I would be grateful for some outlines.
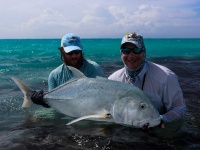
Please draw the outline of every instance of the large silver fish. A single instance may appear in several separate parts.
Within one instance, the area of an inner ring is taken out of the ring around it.
[[[87,119],[99,121],[103,121],[114,122],[119,124],[128,125],[139,128],[149,127],[153,127],[159,125],[161,120],[158,111],[154,107],[148,97],[138,88],[132,85],[116,81],[109,80],[105,78],[89,78],[85,77],[82,73],[73,67],[69,67],[72,72],[75,79],[69,81],[49,92],[45,93],[43,100],[47,103],[53,108],[57,110],[66,115],[79,118],[67,124],[68,125],[83,119]],[[22,107],[29,107],[32,103],[30,96],[33,90],[32,90],[18,79],[14,77],[11,77],[20,88],[24,94],[24,101]]]

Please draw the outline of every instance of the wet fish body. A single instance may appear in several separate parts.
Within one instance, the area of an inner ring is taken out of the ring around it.
[[[157,126],[160,122],[160,116],[158,112],[154,107],[149,99],[143,92],[143,91],[136,87],[128,84],[116,81],[109,80],[105,78],[87,78],[77,70],[71,67],[70,68],[76,78],[60,86],[49,92],[45,93],[43,100],[47,103],[53,108],[57,110],[66,115],[78,118],[75,122],[79,120],[86,119],[90,119],[92,120],[113,122],[121,124],[128,125],[141,128],[148,124],[148,127],[152,127]],[[25,96],[23,106],[21,107],[28,107],[32,104],[28,94],[33,91],[16,78],[12,77],[12,78],[17,84],[23,92]]]

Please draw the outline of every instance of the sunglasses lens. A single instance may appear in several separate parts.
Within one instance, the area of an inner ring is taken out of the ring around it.
[[[121,51],[122,53],[127,55],[128,54],[130,53],[131,49],[125,48],[123,49],[121,49]]]
[[[133,53],[138,54],[142,52],[143,51],[139,48],[134,48],[133,51]]]
[[[126,55],[128,55],[131,51],[135,54],[139,54],[143,51],[139,48],[135,48],[131,49],[127,48],[123,48],[125,49],[121,49],[121,52]]]

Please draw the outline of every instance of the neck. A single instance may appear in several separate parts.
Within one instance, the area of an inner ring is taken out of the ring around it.
[[[132,69],[128,68],[125,64],[125,68],[126,72],[125,71],[126,76],[130,83],[134,83],[135,81],[136,76],[140,73],[143,68],[146,61],[143,61],[141,65],[135,69]]]

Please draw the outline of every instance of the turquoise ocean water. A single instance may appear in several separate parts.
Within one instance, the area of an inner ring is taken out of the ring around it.
[[[140,149],[144,148],[155,149],[161,148],[168,149],[195,149],[200,148],[200,118],[199,120],[200,111],[200,39],[145,39],[145,43],[147,51],[147,60],[153,61],[169,68],[177,74],[185,97],[188,108],[188,114],[183,124],[183,127],[177,136],[169,138],[157,136],[138,130],[118,125],[108,125],[85,121],[71,127],[65,125],[70,119],[52,110],[34,106],[28,111],[23,110],[20,108],[22,101],[22,96],[21,92],[13,82],[9,76],[15,76],[19,78],[34,89],[40,89],[47,90],[47,82],[48,76],[51,71],[62,63],[58,49],[60,45],[60,39],[1,39],[0,42],[0,128],[0,148],[19,149],[33,149],[90,149]],[[95,61],[101,65],[106,75],[107,76],[123,66],[121,60],[119,50],[121,39],[82,39],[84,51],[84,56],[88,59]]]

